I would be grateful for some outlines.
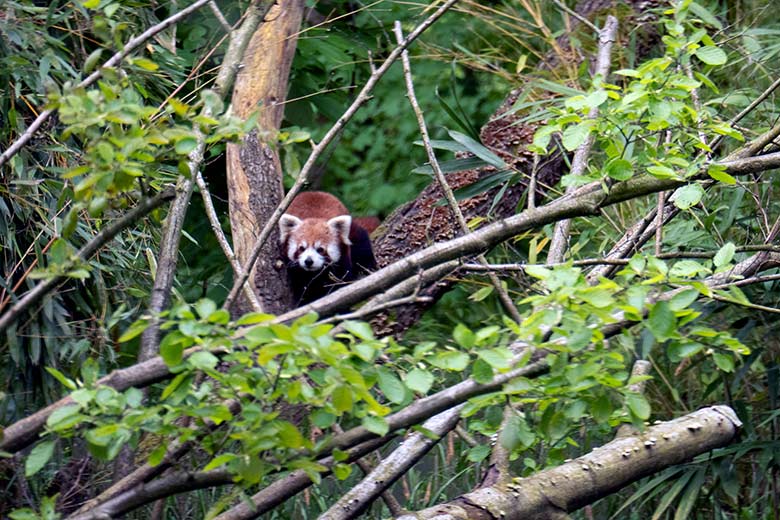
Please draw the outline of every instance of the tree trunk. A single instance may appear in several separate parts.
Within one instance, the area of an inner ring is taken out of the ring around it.
[[[232,99],[234,114],[246,118],[255,110],[259,110],[258,130],[250,132],[240,144],[227,144],[227,179],[229,195],[229,207],[234,249],[240,263],[244,266],[259,232],[283,197],[282,172],[277,152],[272,145],[281,124],[290,68],[294,54],[304,8],[304,0],[280,0],[272,8],[250,42],[242,68],[237,77]],[[280,313],[290,307],[291,293],[278,261],[278,236],[275,231],[266,243],[265,249],[256,263],[249,279],[265,312]],[[240,299],[231,311],[235,314],[241,314],[249,310],[245,301]]]

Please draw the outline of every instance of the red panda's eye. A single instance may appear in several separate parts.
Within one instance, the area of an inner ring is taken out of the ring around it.
[[[303,252],[305,249],[306,248],[302,245],[298,247],[298,251],[301,252]]]
[[[325,253],[325,249],[323,247],[319,247],[315,250],[321,255],[324,255]]]

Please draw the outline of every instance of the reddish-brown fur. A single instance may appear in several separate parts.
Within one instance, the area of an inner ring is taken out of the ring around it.
[[[326,220],[337,216],[350,214],[347,209],[337,197],[325,192],[303,192],[298,194],[288,208],[286,213],[293,215],[303,220],[310,218],[324,219]]]

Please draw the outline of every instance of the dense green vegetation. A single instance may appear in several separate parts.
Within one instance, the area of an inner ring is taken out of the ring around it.
[[[530,129],[527,153],[572,155],[591,135],[596,140],[583,175],[568,175],[537,204],[553,201],[568,188],[595,182],[605,194],[638,178],[679,183],[670,205],[680,214],[606,276],[588,279],[592,265],[576,261],[602,258],[623,233],[657,206],[656,195],[630,198],[574,220],[565,265],[544,265],[554,224],[533,226],[491,250],[490,262],[526,264],[500,276],[522,320],[507,317],[495,287],[482,275],[457,274],[457,284],[401,338],[378,337],[363,320],[323,323],[314,313],[285,323],[259,311],[238,318],[220,307],[233,283],[233,272],[217,245],[198,196],[187,213],[171,305],[162,315],[160,354],[168,373],[149,384],[114,389],[97,379],[136,363],[142,332],[154,321],[147,313],[168,204],[142,215],[88,260],[77,256],[79,249],[138,204],[192,174],[188,163],[202,133],[208,137],[203,167],[224,229],[228,230],[224,146],[255,129],[256,119],[238,120],[211,87],[227,47],[224,28],[206,6],[145,43],[115,67],[99,67],[130,38],[186,6],[178,2],[92,0],[73,2],[6,1],[0,14],[0,149],[7,150],[44,109],[57,112],[0,170],[0,243],[3,255],[0,317],[36,285],[60,275],[66,280],[0,331],[0,425],[7,427],[67,395],[73,400],[50,415],[28,449],[0,456],[0,517],[62,519],[112,483],[112,463],[127,445],[136,464],[159,465],[174,442],[196,445],[173,469],[208,473],[214,485],[166,500],[160,518],[214,517],[264,488],[286,471],[303,470],[318,486],[275,507],[270,518],[311,518],[320,514],[363,478],[343,447],[330,444],[338,429],[362,428],[381,436],[396,430],[392,418],[418,400],[469,378],[482,384],[532,362],[530,348],[518,357],[517,342],[545,351],[545,369],[471,398],[462,410],[460,437],[453,433],[391,489],[409,511],[443,503],[479,485],[492,453],[490,438],[508,451],[512,476],[528,476],[609,442],[622,423],[642,428],[716,403],[732,406],[745,426],[736,442],[662,471],[571,515],[575,518],[778,518],[778,421],[777,260],[770,255],[742,287],[727,276],[760,250],[775,256],[778,230],[777,172],[769,167],[743,176],[716,163],[775,127],[780,110],[775,91],[735,122],[734,118],[777,80],[780,27],[764,2],[674,2],[647,13],[653,30],[633,29],[637,19],[626,4],[591,14],[598,25],[613,13],[621,24],[608,78],[592,77],[588,60],[598,52],[595,34],[555,3],[531,1],[460,2],[411,47],[416,93],[442,160],[467,159],[492,166],[496,186],[524,181],[527,175],[479,142],[479,130],[513,88],[521,93],[508,114]],[[392,24],[399,19],[407,33],[423,19],[422,5],[388,1],[370,2],[312,2],[297,46],[282,130],[275,140],[289,188],[311,148],[339,117],[394,44]],[[398,64],[378,84],[371,98],[321,159],[311,185],[338,194],[355,214],[386,216],[433,181],[433,175],[413,172],[427,161]],[[227,21],[238,22],[249,2],[217,2]],[[635,360],[650,361],[650,376],[630,377]],[[389,509],[377,499],[368,515],[389,516]],[[774,138],[750,155],[777,153]],[[88,87],[76,85],[97,69],[103,76]],[[130,518],[149,518],[152,504],[130,512]],[[332,477],[324,477],[323,454],[332,454]],[[566,40],[582,55],[576,58],[560,48]]]

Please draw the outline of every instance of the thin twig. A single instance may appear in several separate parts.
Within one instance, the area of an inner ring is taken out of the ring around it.
[[[738,122],[751,112],[780,86],[780,78],[778,78],[760,95],[736,116],[729,121],[732,126]],[[716,150],[722,143],[725,138],[726,137],[722,135],[715,138],[711,146],[712,150]]]
[[[594,33],[600,33],[600,29],[593,23],[585,17],[573,10],[568,7],[559,0],[553,0],[554,3],[561,9],[568,14],[572,16],[582,23],[584,24],[594,31]]]
[[[214,15],[226,33],[232,32],[233,28],[227,20],[224,15],[219,8],[214,0],[209,0],[208,4]]]
[[[217,214],[207,185],[199,170],[195,179],[203,200],[205,211],[213,232],[217,240],[232,268],[235,276],[240,273],[241,267],[222,228]],[[244,294],[255,312],[262,312],[262,307],[255,293],[248,284],[244,284]]]
[[[423,113],[420,107],[415,94],[408,51],[404,50],[402,54],[402,62],[407,91],[407,96],[415,114],[423,143],[425,149],[436,179],[448,203],[450,209],[464,235],[471,233],[468,225],[443,172],[440,167],[430,140]],[[523,321],[513,302],[495,272],[489,271],[488,276],[505,310],[516,323]],[[403,41],[403,34],[400,21],[395,21],[394,28],[396,39],[399,44]],[[479,263],[487,264],[488,262],[484,254],[480,253],[476,257]]]
[[[241,288],[247,281],[250,273],[266,242],[281,216],[302,188],[317,160],[331,142],[351,119],[360,107],[369,99],[369,95],[376,84],[398,58],[403,50],[407,47],[450,8],[458,0],[448,0],[435,12],[415,28],[404,41],[393,50],[379,68],[373,73],[350,106],[313,149],[298,175],[296,181],[264,226],[242,270],[241,274],[235,281],[224,303],[224,308],[231,308]]]

